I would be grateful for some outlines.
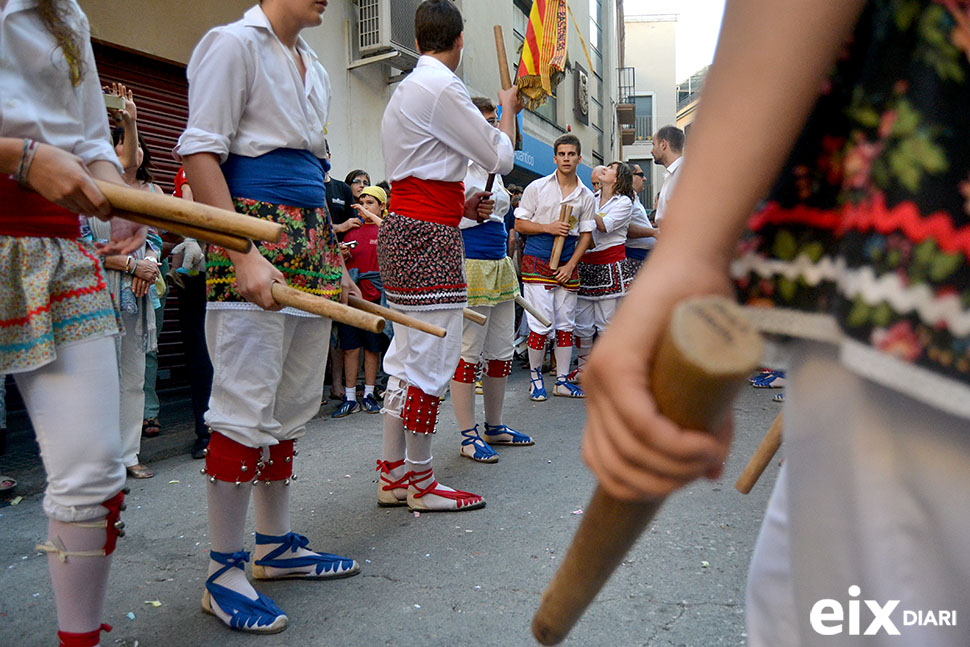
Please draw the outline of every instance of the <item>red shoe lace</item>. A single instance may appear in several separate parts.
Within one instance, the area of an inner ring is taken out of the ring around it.
[[[407,472],[400,478],[393,482],[384,476],[388,474],[393,470],[403,466],[405,461],[403,459],[393,462],[377,460],[377,471],[381,473],[380,480],[388,485],[381,486],[383,491],[390,491],[394,489],[407,489],[410,481],[411,473]]]
[[[437,490],[438,481],[432,477],[433,469],[428,469],[421,472],[411,472],[412,479],[410,483],[418,492],[411,495],[415,498],[421,498],[427,494],[431,494],[456,501],[458,508],[477,503],[481,501],[483,497],[468,492],[457,490]],[[418,482],[425,480],[431,476],[431,485],[423,488],[417,485]]]

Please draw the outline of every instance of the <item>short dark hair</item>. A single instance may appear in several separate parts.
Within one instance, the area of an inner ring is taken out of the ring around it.
[[[581,144],[580,140],[575,135],[569,134],[564,134],[557,138],[554,143],[554,154],[558,152],[558,148],[562,145],[570,145],[575,147],[578,155],[582,153]]]
[[[143,160],[136,172],[136,179],[144,183],[150,183],[154,182],[154,178],[151,167],[152,163],[152,156],[148,147],[141,133],[137,133],[139,147],[143,150]],[[123,143],[125,139],[125,131],[123,126],[115,126],[111,132],[114,147]]]
[[[477,96],[472,98],[472,103],[483,113],[495,111],[497,109],[494,103],[491,99],[484,97]]]
[[[524,189],[520,185],[514,184],[509,184],[506,188],[510,194],[523,193]]]
[[[683,130],[673,125],[662,126],[655,137],[660,140],[666,141],[674,153],[682,153],[685,141],[685,134]]]
[[[456,41],[463,32],[464,25],[462,15],[460,11],[451,0],[425,0],[417,9],[415,15],[415,35],[419,51],[423,53],[433,53],[445,51],[452,49]]]

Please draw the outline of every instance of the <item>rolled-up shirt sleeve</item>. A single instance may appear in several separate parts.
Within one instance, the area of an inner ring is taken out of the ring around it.
[[[521,197],[519,205],[514,212],[515,218],[534,221],[537,207],[538,189],[536,182],[527,185]]]
[[[633,214],[633,203],[629,198],[619,200],[603,217],[604,226],[607,232],[612,232],[621,227],[629,223]]]
[[[471,101],[461,83],[457,81],[440,94],[433,110],[433,122],[436,126],[435,135],[448,146],[468,157],[491,173],[504,175],[512,171],[514,164],[514,151],[512,143],[506,134],[489,124]]]
[[[77,89],[82,118],[83,138],[74,146],[73,153],[79,157],[86,166],[97,161],[106,161],[112,164],[120,174],[123,170],[112,144],[103,94],[97,75],[93,71],[97,68],[89,36],[89,28],[85,18],[81,28],[84,34],[83,43],[83,68],[86,72],[82,83]]]
[[[595,218],[596,212],[596,204],[592,194],[588,194],[581,198],[579,208],[581,212],[578,217],[577,230],[580,233],[593,232],[596,228],[596,222]]]
[[[187,127],[180,137],[174,152],[176,159],[199,153],[212,153],[218,155],[221,163],[228,157],[231,142],[234,137],[247,102],[251,73],[245,44],[231,33],[220,29],[214,29],[206,34],[194,50],[187,69],[189,84],[189,117]]]

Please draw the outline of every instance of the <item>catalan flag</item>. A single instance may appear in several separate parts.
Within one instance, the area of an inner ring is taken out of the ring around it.
[[[567,52],[567,0],[534,0],[531,10],[518,71],[517,85],[520,94],[529,109],[533,110],[542,105],[564,76],[564,69]]]

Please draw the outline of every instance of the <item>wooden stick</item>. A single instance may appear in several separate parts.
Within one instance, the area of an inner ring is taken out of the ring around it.
[[[552,323],[538,310],[522,296],[520,295],[515,297],[515,302],[540,322],[544,327],[551,327]]]
[[[743,494],[748,494],[756,483],[772,459],[779,448],[782,440],[783,415],[780,411],[773,423],[735,484],[736,489]]]
[[[98,187],[105,196],[113,209],[141,214],[248,239],[273,242],[278,242],[283,231],[282,225],[200,203],[135,189],[106,181],[94,180]]]
[[[249,239],[200,228],[162,219],[122,210],[113,210],[111,215],[121,218],[172,232],[183,236],[218,245],[229,250],[245,253],[253,246]]]
[[[463,311],[463,318],[472,322],[479,325],[484,326],[487,321],[487,316],[478,313],[466,307]]]
[[[356,297],[350,296],[347,304],[354,308],[380,316],[387,320],[442,338],[446,336],[446,329],[420,320],[402,313]]]
[[[735,303],[722,297],[706,297],[683,302],[675,308],[655,354],[650,381],[659,411],[685,428],[712,430],[729,415],[732,400],[750,372],[757,368],[763,349],[762,341]],[[573,541],[561,565],[543,596],[532,625],[533,635],[544,645],[556,645],[563,639],[661,506],[663,499],[633,502],[614,499],[598,486],[586,509]]]
[[[565,241],[565,236],[556,235],[549,264],[549,268],[554,271],[558,269]],[[573,207],[562,203],[560,213],[559,222],[568,222],[572,213]]]
[[[272,288],[272,296],[277,303],[329,318],[361,329],[376,333],[383,332],[386,322],[383,318],[346,305],[307,293],[279,283],[273,283]]]
[[[505,45],[503,29],[501,25],[495,25],[493,28],[496,48],[498,68],[502,90],[506,90],[512,87],[512,83]],[[496,174],[489,174],[487,180],[484,190],[487,192],[491,192]],[[516,118],[516,134],[518,140],[518,122]]]

